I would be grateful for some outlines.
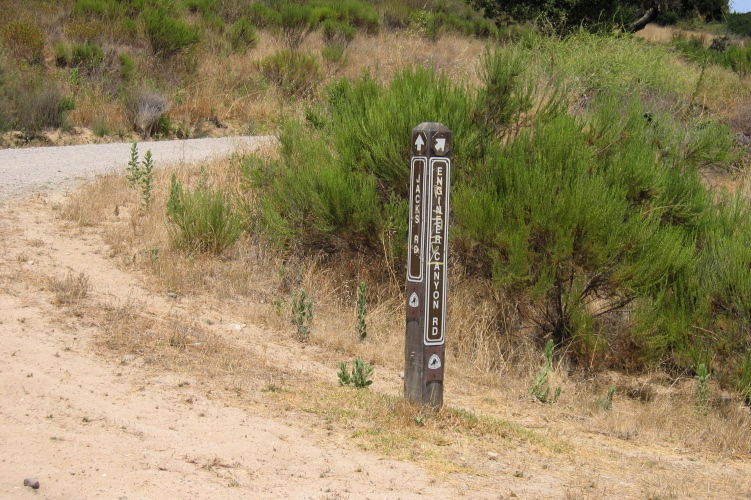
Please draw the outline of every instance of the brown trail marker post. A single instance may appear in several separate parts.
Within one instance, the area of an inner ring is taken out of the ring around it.
[[[449,196],[452,142],[452,132],[441,123],[425,122],[413,128],[411,144],[409,230],[407,270],[407,291],[404,394],[406,399],[438,409],[443,403],[444,356],[447,279],[447,265],[449,213]]]

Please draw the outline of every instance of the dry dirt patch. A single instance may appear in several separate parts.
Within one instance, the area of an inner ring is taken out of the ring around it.
[[[434,417],[401,411],[389,394],[399,394],[400,378],[394,370],[379,365],[373,390],[385,393],[361,398],[336,387],[333,361],[344,356],[313,345],[301,346],[279,323],[255,324],[208,296],[166,296],[148,275],[121,271],[97,228],[72,224],[57,217],[64,199],[54,195],[9,202],[0,213],[0,358],[0,498],[163,498],[302,498],[309,499],[381,498],[747,498],[751,493],[749,450],[738,450],[737,455],[703,453],[682,444],[687,427],[676,428],[672,440],[649,440],[631,410],[637,403],[621,402],[614,411],[580,415],[580,407],[567,404],[553,408],[535,403],[523,394],[524,380],[484,389],[467,379],[447,388],[447,405],[457,409]],[[153,324],[163,325],[165,349],[149,349],[158,343],[146,336],[143,344],[118,344],[117,333],[126,326],[145,335]],[[84,274],[88,279],[85,294],[71,294],[71,301],[59,301],[53,285]],[[26,477],[38,477],[42,486],[36,493],[22,485]],[[471,425],[473,415],[492,414],[496,420]],[[670,409],[654,407],[656,419]],[[510,431],[497,430],[508,423]]]

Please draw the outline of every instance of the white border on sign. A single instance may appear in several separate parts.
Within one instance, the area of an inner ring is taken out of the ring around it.
[[[419,274],[416,278],[410,274],[412,270],[408,261],[407,277],[407,281],[417,283],[422,282],[424,278],[426,243],[426,235],[427,231],[425,222],[426,210],[428,202],[425,193],[427,185],[426,179],[430,176],[429,168],[427,172],[423,172],[421,185],[422,193],[420,205],[421,213],[421,224],[419,225],[420,235],[420,257]],[[411,263],[412,255],[412,242],[414,237],[413,232],[414,192],[415,165],[417,161],[422,161],[424,165],[428,166],[428,158],[423,156],[416,156],[411,158],[410,173],[410,198],[409,213],[410,217],[408,237],[408,259]]]
[[[440,162],[445,163],[445,183],[444,194],[446,203],[444,213],[445,217],[443,227],[443,235],[445,247],[443,258],[444,262],[442,270],[442,304],[440,321],[441,331],[441,338],[438,340],[428,340],[430,312],[430,299],[428,296],[424,302],[424,345],[429,346],[445,345],[446,326],[447,268],[448,242],[450,203],[450,181],[451,159],[443,157],[431,157],[429,163],[429,173],[428,186],[432,190],[433,183],[433,164]],[[429,274],[430,260],[425,258],[424,267],[427,274]],[[431,190],[430,197],[431,202],[425,207],[432,210],[432,191]],[[428,283],[426,289],[426,294],[429,295],[430,287]],[[424,232],[426,236],[431,230],[427,229]]]

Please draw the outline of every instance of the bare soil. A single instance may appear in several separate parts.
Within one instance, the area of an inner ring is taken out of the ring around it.
[[[39,498],[52,499],[255,498],[261,499],[566,498],[749,498],[751,494],[751,450],[723,453],[699,452],[684,445],[679,427],[672,441],[651,441],[624,412],[620,431],[612,433],[612,417],[583,416],[564,406],[553,411],[503,387],[482,393],[471,383],[446,388],[446,404],[482,413],[492,413],[557,446],[535,446],[512,440],[480,439],[481,445],[468,445],[456,439],[412,444],[417,450],[440,448],[457,466],[448,471],[435,467],[430,460],[404,461],[380,454],[353,437],[352,427],[294,405],[274,391],[272,375],[280,370],[288,375],[292,392],[337,385],[330,353],[291,341],[290,332],[225,315],[221,303],[205,297],[172,297],[154,290],[149,276],[122,271],[97,227],[80,227],[60,219],[58,208],[68,196],[57,188],[35,194],[10,197],[0,209],[0,449],[0,499]],[[179,317],[204,321],[212,317],[210,328],[234,345],[257,352],[258,376],[231,381],[170,370],[149,363],[144,354],[111,355],[104,346],[106,316],[131,303],[139,316],[160,322]],[[91,288],[85,300],[63,305],[51,285],[64,276],[87,275]],[[398,392],[401,384],[398,372],[379,366],[372,391]],[[24,486],[24,479],[35,477],[41,482],[38,491]]]

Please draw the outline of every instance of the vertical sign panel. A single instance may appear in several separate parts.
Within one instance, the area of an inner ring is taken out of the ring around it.
[[[452,146],[452,132],[441,123],[425,122],[414,128],[411,137],[410,192],[408,235],[406,324],[404,393],[406,398],[418,403],[438,408],[442,406],[445,356],[448,234],[449,218],[449,192]]]
[[[408,245],[407,280],[411,282],[419,282],[423,280],[424,271],[425,237],[424,225],[425,209],[425,186],[427,157],[413,157],[411,162],[410,183],[410,196]]]
[[[428,258],[426,264],[427,288],[425,314],[426,314],[425,345],[432,346],[445,344],[446,267],[449,207],[449,194],[450,162],[449,158],[440,158],[432,157],[430,161],[429,169],[430,173],[430,197],[428,205],[430,210],[428,222]]]

